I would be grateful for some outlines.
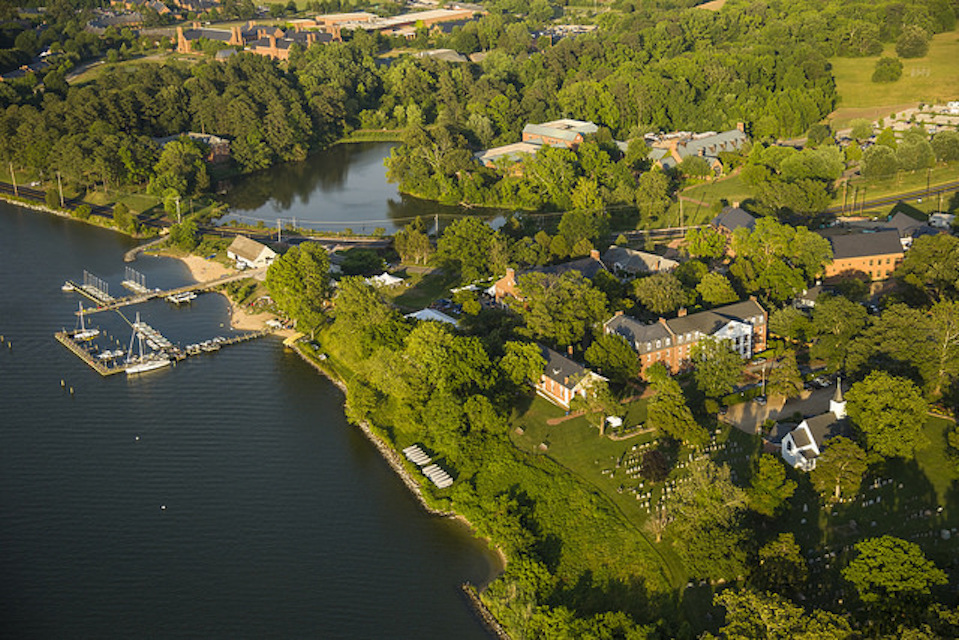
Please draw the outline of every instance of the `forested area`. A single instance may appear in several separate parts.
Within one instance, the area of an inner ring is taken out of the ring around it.
[[[898,288],[874,317],[861,304],[863,288],[840,286],[807,316],[787,303],[820,275],[830,256],[828,244],[818,235],[766,219],[728,239],[707,229],[691,236],[686,247],[694,256],[673,273],[640,277],[625,285],[616,278],[530,272],[518,278],[524,297],[508,311],[482,307],[469,290],[456,294],[464,309],[458,331],[439,323],[406,321],[382,291],[352,276],[341,279],[335,292],[323,286],[307,297],[318,303],[303,312],[299,286],[318,282],[328,263],[322,252],[304,263],[300,248],[272,266],[267,280],[277,300],[297,299],[286,306],[314,336],[334,371],[348,374],[347,414],[352,421],[367,421],[398,449],[416,442],[430,449],[458,479],[452,489],[426,493],[434,506],[464,514],[480,534],[492,539],[509,558],[506,572],[483,593],[484,602],[515,637],[691,638],[712,625],[722,638],[786,637],[835,638],[953,637],[959,631],[955,606],[941,591],[955,566],[933,563],[918,545],[891,535],[863,536],[840,569],[846,602],[801,599],[825,588],[810,573],[807,548],[795,539],[784,518],[797,491],[817,491],[828,506],[855,494],[867,473],[899,460],[909,461],[926,445],[922,431],[930,400],[956,406],[959,387],[959,239],[945,235],[919,239],[896,274]],[[660,365],[646,374],[654,393],[647,416],[666,444],[644,457],[642,476],[652,483],[682,476],[665,510],[652,512],[641,533],[625,524],[607,502],[547,457],[524,453],[510,442],[510,432],[530,403],[530,384],[540,378],[545,362],[536,343],[574,351],[611,378],[573,408],[583,410],[602,436],[605,416],[615,414],[622,388],[640,369],[634,350],[618,336],[603,336],[599,325],[617,305],[642,318],[729,302],[755,292],[769,311],[776,367],[769,378],[769,395],[796,396],[804,387],[797,365],[815,359],[853,383],[847,395],[854,438],[833,438],[810,476],[793,475],[776,457],[754,453],[746,477],[732,475],[728,465],[702,457],[678,470],[676,451],[696,451],[709,443],[717,404],[742,377],[742,360],[721,343],[702,341],[691,354],[700,365],[689,379],[670,377]],[[402,231],[398,248],[414,261],[443,265],[467,282],[529,264],[518,260],[530,238],[468,218],[448,226],[432,256],[421,222]],[[690,605],[669,595],[680,578],[735,582],[734,588],[718,589],[715,604],[723,622],[683,621]],[[664,561],[662,553],[675,554],[682,568]],[[959,460],[959,429],[950,434]],[[728,276],[715,271],[727,259]],[[729,242],[735,257],[722,259]]]

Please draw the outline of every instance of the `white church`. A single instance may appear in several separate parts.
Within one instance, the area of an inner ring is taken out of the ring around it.
[[[833,398],[830,401],[829,412],[811,418],[805,419],[794,429],[783,436],[781,443],[781,456],[791,466],[808,472],[815,468],[817,459],[821,453],[821,448],[828,439],[838,434],[840,423],[846,416],[846,403],[843,397],[841,387],[841,380],[838,380]]]

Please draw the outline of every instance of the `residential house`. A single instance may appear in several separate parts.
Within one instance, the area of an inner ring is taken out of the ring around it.
[[[425,308],[418,311],[406,314],[404,317],[421,321],[432,321],[445,323],[457,326],[458,324],[458,320],[436,309],[430,308]]]
[[[284,33],[281,29],[281,35],[271,34],[250,42],[247,46],[247,51],[259,55],[263,55],[279,60],[288,60],[291,47],[295,44],[305,50],[314,44],[324,44],[332,41],[333,36],[327,33],[312,31],[293,31]]]
[[[682,308],[677,317],[669,320],[661,318],[656,323],[646,324],[619,312],[604,324],[604,331],[608,334],[615,333],[624,337],[639,355],[642,374],[655,363],[662,362],[673,374],[692,367],[691,352],[693,346],[705,337],[726,342],[745,359],[766,348],[767,332],[767,313],[753,296],[748,300],[689,315]]]
[[[833,250],[833,261],[826,265],[824,277],[827,281],[848,277],[858,277],[873,281],[884,280],[891,276],[897,265],[901,262],[904,253],[898,230],[834,235],[827,236]]]
[[[841,380],[836,385],[835,394],[831,400],[829,412],[810,418],[805,419],[794,429],[785,434],[780,442],[782,458],[792,467],[808,472],[815,468],[817,458],[822,454],[822,447],[828,439],[840,435],[845,425],[843,420],[846,416],[846,403],[843,397],[841,387]]]
[[[796,296],[793,301],[793,306],[798,310],[805,311],[813,309],[816,305],[819,297],[823,292],[823,288],[820,284],[803,290],[802,293]]]
[[[277,253],[265,245],[242,235],[238,235],[227,249],[227,257],[235,262],[238,268],[259,268],[269,266],[276,257]]]
[[[654,164],[663,169],[676,168],[685,158],[697,156],[704,158],[714,173],[720,176],[723,168],[718,155],[723,152],[735,152],[743,150],[748,143],[748,138],[745,133],[743,123],[739,123],[736,129],[718,133],[714,132],[699,133],[683,132],[646,136],[646,141],[651,150],[648,156]]]
[[[572,360],[549,348],[541,346],[541,352],[546,362],[543,373],[540,379],[534,386],[538,394],[554,404],[568,410],[573,399],[577,396],[585,398],[592,382],[606,379],[580,365]]]
[[[609,271],[618,274],[626,274],[634,276],[640,274],[672,271],[679,266],[679,262],[655,254],[613,245],[602,255],[602,260]]]
[[[711,222],[711,226],[725,235],[731,237],[737,229],[744,228],[751,231],[755,229],[756,223],[756,218],[740,207],[734,207],[726,206]]]
[[[204,160],[214,164],[227,161],[230,157],[230,144],[229,140],[214,135],[194,132],[185,132],[185,133],[153,139],[161,149],[167,144],[172,141],[183,137],[187,137],[206,146],[210,150]]]
[[[584,141],[586,136],[598,132],[598,127],[594,123],[583,121],[567,119],[563,119],[540,124],[528,124],[523,128],[522,141],[540,145],[575,149]]]
[[[938,212],[930,215],[928,223],[932,228],[943,230],[949,230],[955,221],[956,215],[947,213]]]
[[[533,268],[521,273],[528,273],[537,272],[558,275],[571,271],[579,272],[588,279],[592,279],[601,271],[607,270],[601,259],[598,250],[591,250],[590,256],[550,266]],[[495,282],[491,288],[493,296],[498,303],[502,303],[503,299],[508,296],[522,300],[523,296],[518,288],[517,281],[518,276],[513,268],[507,268],[505,275]]]

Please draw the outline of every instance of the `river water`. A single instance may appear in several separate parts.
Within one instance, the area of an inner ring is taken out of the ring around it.
[[[104,379],[53,339],[55,330],[73,327],[78,296],[59,291],[65,278],[80,280],[85,269],[106,280],[115,295],[125,274],[122,255],[132,242],[114,233],[0,203],[0,462],[0,638],[126,638],[143,637],[488,638],[457,586],[464,581],[484,582],[495,569],[494,557],[460,523],[426,515],[374,449],[343,417],[340,392],[272,337],[241,344],[133,379],[121,374]],[[207,293],[182,310],[158,300],[138,306],[144,319],[177,343],[229,334],[227,302],[219,295]],[[153,288],[189,282],[188,270],[174,260],[142,257],[134,264]],[[126,346],[131,330],[117,314],[96,314],[92,319],[116,342]]]
[[[315,154],[305,161],[278,165],[257,173],[237,177],[228,184],[228,190],[221,198],[230,205],[230,214],[220,219],[223,223],[235,220],[248,224],[256,224],[261,220],[266,226],[275,227],[278,220],[284,228],[295,220],[296,226],[318,230],[339,231],[348,228],[359,234],[370,234],[379,228],[391,233],[407,224],[417,216],[423,216],[430,226],[439,218],[440,226],[463,214],[478,215],[493,221],[504,212],[493,209],[470,209],[442,205],[400,194],[396,185],[387,182],[384,161],[396,143],[367,143],[340,144]]]

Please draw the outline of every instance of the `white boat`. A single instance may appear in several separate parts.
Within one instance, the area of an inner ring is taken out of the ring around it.
[[[75,290],[75,287],[71,282],[67,281],[61,286],[61,290],[64,292],[71,292]]]
[[[189,303],[197,297],[196,293],[192,291],[187,291],[189,292],[185,292],[171,295],[166,297],[166,300],[170,302],[178,305],[182,303]]]
[[[153,357],[147,356],[146,359],[126,366],[125,370],[128,375],[147,372],[168,366],[171,364],[171,360],[166,357]]]
[[[171,365],[171,360],[166,354],[158,352],[153,352],[144,354],[143,349],[143,336],[142,329],[144,325],[141,324],[138,311],[136,321],[133,325],[133,332],[127,357],[126,362],[125,370],[127,374],[135,374],[142,373],[162,368]],[[134,355],[134,340],[138,345],[138,353]]]
[[[79,304],[79,328],[74,331],[71,336],[74,340],[87,341],[91,340],[100,335],[100,330],[95,328],[87,329],[85,325],[82,303],[82,300]]]

